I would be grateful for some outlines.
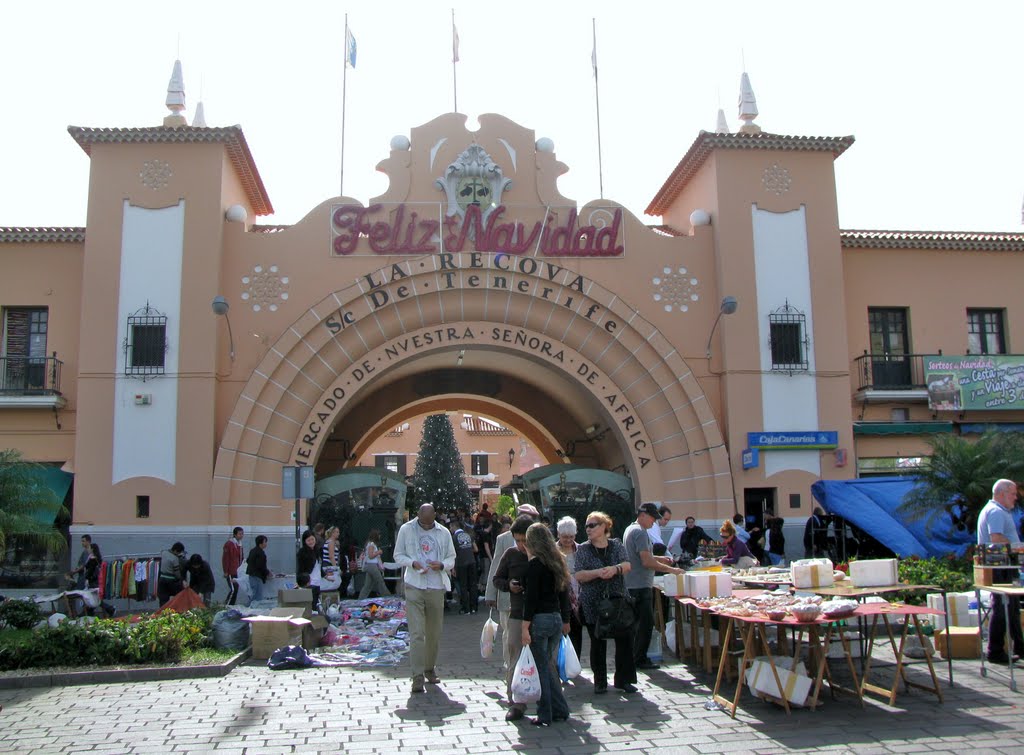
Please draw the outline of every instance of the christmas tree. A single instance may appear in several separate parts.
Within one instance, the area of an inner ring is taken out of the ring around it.
[[[450,420],[445,413],[427,416],[423,426],[423,432],[413,478],[413,483],[417,490],[418,503],[432,503],[437,511],[453,513],[457,508],[469,509],[470,492],[465,479],[464,469]]]

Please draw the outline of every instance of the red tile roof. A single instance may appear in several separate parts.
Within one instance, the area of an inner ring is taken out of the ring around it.
[[[93,144],[122,144],[217,143],[224,144],[236,173],[243,186],[250,204],[257,215],[269,215],[274,211],[240,126],[217,128],[195,127],[169,127],[165,126],[141,128],[91,128],[68,126],[68,132],[88,155]]]
[[[85,228],[79,227],[0,227],[0,243],[83,243],[85,239]]]
[[[665,213],[710,154],[717,149],[743,149],[797,151],[827,151],[838,157],[854,143],[854,136],[836,137],[814,137],[788,136],[765,133],[750,134],[746,133],[727,134],[702,131],[644,211],[647,215],[661,216]]]
[[[840,230],[842,248],[895,249],[922,249],[956,251],[1024,251],[1024,233],[978,232],[941,232],[919,231],[863,230]]]

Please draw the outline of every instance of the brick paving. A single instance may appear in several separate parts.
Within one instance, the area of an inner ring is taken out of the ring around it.
[[[249,662],[222,678],[0,691],[0,752],[33,753],[280,753],[303,752],[470,754],[484,752],[556,753],[639,752],[678,753],[776,753],[802,751],[849,753],[1024,753],[1024,695],[1011,692],[992,677],[981,679],[975,661],[956,661],[954,688],[943,682],[944,703],[921,691],[902,692],[892,709],[871,697],[862,709],[850,696],[828,697],[817,711],[796,708],[788,718],[783,709],[744,693],[735,721],[724,712],[704,709],[715,679],[673,660],[659,670],[640,674],[639,694],[627,698],[612,693],[594,697],[585,656],[583,680],[566,688],[573,718],[545,729],[504,722],[499,660],[482,660],[477,649],[483,614],[472,616],[447,615],[439,672],[444,682],[420,695],[410,695],[407,669],[316,669],[273,673],[259,662]],[[914,667],[911,679],[925,672]]]

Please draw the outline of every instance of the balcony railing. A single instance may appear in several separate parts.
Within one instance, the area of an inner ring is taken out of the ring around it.
[[[56,356],[55,351],[51,357],[0,357],[0,396],[6,397],[15,396],[61,396],[61,372],[63,363]]]
[[[854,369],[857,377],[858,391],[872,390],[880,391],[922,390],[926,388],[924,377],[924,354],[866,354],[854,359]]]

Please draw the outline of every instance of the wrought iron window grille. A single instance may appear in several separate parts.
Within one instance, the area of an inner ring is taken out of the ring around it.
[[[150,377],[165,374],[166,353],[168,346],[166,338],[167,316],[154,309],[147,302],[146,306],[129,315],[127,323],[127,334],[123,344],[125,359],[125,375],[139,377],[144,381]]]
[[[789,373],[809,371],[808,353],[809,345],[809,338],[806,331],[806,315],[790,305],[787,300],[784,305],[769,314],[770,335],[769,340],[772,362],[772,371]]]

